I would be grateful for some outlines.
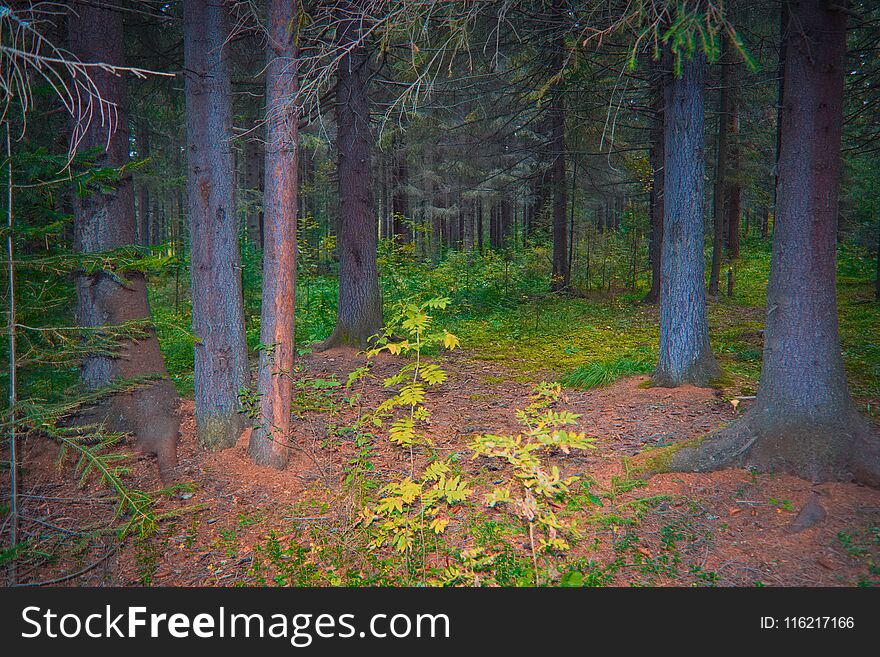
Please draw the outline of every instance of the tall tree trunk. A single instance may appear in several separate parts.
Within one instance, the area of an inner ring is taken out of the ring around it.
[[[878,217],[878,220],[877,233],[878,231],[877,248],[875,286],[875,299],[880,301],[880,217]],[[875,203],[875,216],[877,216],[876,207]]]
[[[370,337],[378,333],[383,327],[382,305],[378,276],[377,256],[378,234],[377,220],[373,210],[370,165],[371,137],[368,87],[370,76],[369,51],[363,40],[364,27],[359,3],[342,1],[340,5],[340,41],[349,51],[339,62],[336,87],[336,105],[340,212],[338,236],[339,254],[339,299],[336,325],[331,335],[322,345],[323,349],[343,345],[364,348]]]
[[[83,327],[116,326],[134,322],[147,324],[135,337],[121,340],[114,356],[90,354],[83,358],[80,377],[87,388],[96,389],[124,379],[152,378],[131,391],[110,396],[96,406],[81,413],[80,420],[89,423],[103,423],[107,430],[132,432],[142,450],[157,455],[163,481],[173,479],[177,461],[176,448],[178,436],[177,393],[167,374],[151,319],[144,274],[130,271],[118,275],[109,267],[93,274],[77,273],[75,277],[77,321]],[[137,233],[132,179],[126,175],[111,193],[96,189],[86,196],[74,193],[74,249],[81,253],[104,251],[135,244]],[[123,21],[121,12],[77,1],[68,19],[71,51],[83,62],[104,62],[116,65],[124,65]],[[98,166],[120,168],[129,161],[128,105],[125,79],[98,68],[90,71],[104,100],[114,104],[116,113],[115,131],[108,135],[108,123],[93,119],[79,145],[83,150],[106,146],[106,151],[97,158]]]
[[[839,340],[835,277],[836,269],[835,228],[841,164],[840,157],[846,53],[846,13],[822,0],[797,0],[790,2],[791,24],[786,38],[784,106],[777,197],[777,207],[767,301],[762,372],[756,399],[743,418],[696,448],[681,450],[673,459],[674,468],[706,470],[727,466],[750,465],[762,471],[783,471],[814,481],[854,479],[880,487],[880,440],[854,410],[848,390]]]
[[[239,391],[248,384],[247,351],[245,339],[241,273],[234,201],[233,156],[230,143],[231,131],[230,81],[225,40],[229,37],[227,10],[224,3],[211,0],[188,0],[184,4],[184,31],[188,201],[189,205],[193,331],[196,337],[194,375],[196,430],[199,441],[210,449],[234,446],[242,428],[244,416],[239,413]]]
[[[392,224],[393,235],[403,242],[411,242],[410,231],[404,220],[408,218],[410,213],[408,198],[405,187],[408,179],[408,165],[402,135],[394,140],[394,147],[392,151],[393,162],[392,169],[392,194],[391,207],[393,219]]]
[[[551,134],[550,148],[552,160],[553,210],[552,233],[552,272],[550,286],[551,291],[562,291],[570,286],[570,275],[568,263],[567,202],[565,124],[565,105],[561,80],[554,84],[549,111]],[[564,28],[565,10],[563,3],[557,0],[553,5],[556,37],[553,44],[552,65],[551,74],[562,77],[565,51],[565,32]]]
[[[728,60],[726,39],[722,43],[722,52],[720,60],[721,76],[719,95],[718,130],[714,190],[713,217],[714,223],[712,256],[709,289],[709,295],[714,298],[718,296],[720,274],[726,233],[725,228],[726,210],[727,206],[729,150],[730,120],[731,108],[730,70],[731,64]]]
[[[468,199],[463,202],[463,244],[465,251],[470,252],[474,250],[475,236],[475,203],[474,199]]]
[[[775,177],[774,194],[774,218],[777,211],[776,207],[777,201],[779,170],[779,161],[781,153],[782,130],[785,80],[786,36],[790,20],[788,4],[788,0],[784,0],[780,3],[780,10],[779,47],[777,67],[777,101],[775,159],[773,171]]]
[[[499,211],[499,247],[504,248],[508,243],[512,242],[513,230],[513,207],[509,198],[505,196],[500,200]]]
[[[260,170],[262,165],[261,161],[264,156],[260,142],[260,136],[254,128],[255,123],[251,121],[249,126],[250,132],[246,137],[243,147],[243,186],[246,202],[246,233],[248,245],[253,249],[258,250],[262,248],[262,235],[260,225],[260,208],[261,190],[260,183],[261,179]]]
[[[649,158],[652,169],[652,182],[649,199],[650,225],[650,236],[649,253],[651,265],[651,289],[643,299],[644,303],[655,303],[659,300],[661,275],[662,247],[664,212],[664,171],[665,149],[664,124],[664,99],[665,77],[670,74],[666,69],[668,63],[662,60],[652,64],[652,92],[654,100],[650,134],[651,144]]]
[[[254,463],[282,469],[288,463],[291,414],[291,379],[294,363],[294,319],[296,284],[297,137],[298,117],[292,102],[297,92],[296,3],[289,0],[271,0],[268,21],[269,30],[268,63],[266,77],[267,93],[266,186],[264,208],[264,242],[261,326],[260,342],[266,347],[260,351],[257,381],[260,400],[260,424],[251,434],[249,452]]]
[[[484,253],[484,231],[483,202],[482,196],[477,199],[476,221],[477,237],[477,243],[480,253]]]
[[[741,150],[739,128],[738,85],[739,81],[738,68],[732,67],[728,74],[727,99],[728,110],[726,114],[728,121],[728,150],[727,183],[725,195],[725,218],[724,222],[727,232],[726,242],[728,259],[737,259],[740,254],[740,232],[742,209],[742,187],[740,166],[741,162],[740,154]]]
[[[138,207],[139,215],[138,220],[137,243],[146,246],[151,244],[149,234],[149,229],[151,224],[150,217],[150,190],[147,180],[139,180],[139,186]],[[139,140],[138,145],[138,154],[140,158],[146,158],[151,155],[150,142],[150,134],[146,122],[142,121],[137,123],[138,131],[136,136]]]
[[[664,206],[665,210],[663,243],[660,309],[660,352],[658,366],[652,377],[656,385],[673,387],[684,383],[705,385],[720,373],[710,347],[706,317],[703,249],[704,87],[705,56],[697,51],[683,66],[680,78],[670,76],[666,83]]]

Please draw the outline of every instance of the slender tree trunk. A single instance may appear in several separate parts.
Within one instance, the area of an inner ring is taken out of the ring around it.
[[[358,3],[343,1],[340,5],[340,40],[350,50],[341,60],[337,71],[336,104],[340,212],[339,221],[339,299],[336,328],[321,348],[346,345],[362,348],[366,346],[370,337],[380,332],[383,326],[382,305],[376,260],[378,237],[377,221],[373,210],[370,165],[371,138],[368,87],[370,76],[369,51],[362,38],[364,28]]]
[[[652,92],[654,99],[654,111],[651,123],[651,145],[649,158],[652,169],[652,182],[649,199],[650,225],[650,238],[649,251],[651,266],[651,289],[643,299],[644,303],[655,303],[659,300],[661,276],[662,246],[664,215],[664,171],[665,149],[664,124],[664,97],[665,79],[669,74],[666,62],[662,60],[652,65]]]
[[[875,283],[875,299],[880,301],[880,217],[878,217],[878,222],[877,231],[878,235],[877,244],[877,257]],[[877,216],[876,205],[875,206],[875,216]]]
[[[673,457],[673,468],[705,470],[748,464],[762,471],[783,471],[814,481],[854,479],[880,487],[880,440],[854,410],[848,390],[840,346],[836,297],[836,250],[835,229],[841,165],[840,157],[846,53],[846,14],[822,0],[797,0],[790,2],[791,26],[786,38],[784,107],[772,259],[768,288],[762,372],[756,399],[742,419],[696,448],[682,450]]]
[[[262,248],[262,236],[260,226],[260,201],[261,197],[260,176],[261,161],[264,156],[260,142],[260,136],[254,128],[255,123],[251,121],[249,125],[251,132],[247,135],[243,148],[243,185],[247,206],[245,227],[248,245],[253,249],[258,250]]]
[[[719,282],[725,238],[725,223],[727,203],[726,195],[728,191],[727,171],[729,160],[729,144],[731,104],[730,75],[730,63],[727,56],[726,39],[722,44],[722,53],[720,61],[721,77],[719,97],[718,136],[716,154],[716,169],[715,173],[713,215],[714,223],[712,256],[709,289],[709,296],[717,298],[719,291]]]
[[[408,166],[402,137],[398,137],[395,141],[395,147],[393,151],[393,164],[392,168],[393,180],[392,198],[391,202],[393,217],[393,235],[403,242],[411,242],[410,231],[404,220],[408,218],[410,213],[408,198],[405,187],[408,179]]]
[[[653,376],[656,385],[673,387],[684,383],[706,385],[720,373],[710,347],[706,316],[703,248],[703,205],[704,109],[703,105],[705,57],[698,51],[682,67],[681,78],[670,77],[666,83],[664,206],[665,210],[662,261],[660,312],[660,353],[658,366]]]
[[[779,161],[781,152],[782,130],[785,80],[786,36],[789,25],[789,17],[788,0],[783,0],[780,4],[779,50],[777,68],[777,100],[775,164],[773,171],[775,177],[774,194],[774,218],[777,211],[776,207],[777,201],[779,169]]]
[[[506,196],[501,199],[499,207],[499,247],[504,248],[508,243],[512,242],[513,228],[513,207],[511,201]]]
[[[139,186],[138,209],[139,210],[137,243],[146,246],[151,244],[149,234],[149,229],[151,224],[150,217],[150,191],[149,186],[146,180],[139,180]],[[142,158],[146,158],[151,155],[149,130],[143,121],[138,123],[139,130],[137,136],[140,140],[138,146],[138,155]]]
[[[552,253],[552,273],[550,287],[551,291],[562,291],[570,286],[570,273],[568,267],[567,207],[565,123],[565,108],[561,81],[554,85],[549,112],[551,132],[550,150],[552,158],[553,210],[552,233],[553,244]],[[562,3],[557,1],[553,6],[557,15],[553,19],[559,22],[555,27],[558,33],[553,44],[552,67],[552,74],[561,76],[564,63],[565,48],[563,23],[564,16]]]
[[[742,209],[742,187],[740,165],[740,149],[738,93],[739,74],[736,67],[732,67],[728,74],[727,97],[728,112],[726,114],[728,121],[728,160],[725,199],[725,225],[727,232],[726,242],[728,259],[737,259],[740,254],[740,232]]]
[[[484,253],[484,229],[483,206],[483,200],[481,196],[477,201],[476,225],[477,231],[477,242],[480,253]]]
[[[571,195],[571,199],[569,215],[568,236],[567,268],[570,278],[572,273],[574,253],[573,252],[575,240],[575,212],[577,185],[577,181],[578,165],[577,158],[573,156],[572,168]],[[577,152],[577,144],[575,149]]]
[[[289,0],[271,0],[268,20],[269,30],[268,63],[266,76],[267,94],[266,184],[264,208],[264,238],[263,277],[260,342],[266,347],[260,351],[257,380],[260,399],[260,424],[251,434],[249,452],[254,463],[282,469],[288,463],[291,414],[291,379],[294,363],[294,318],[296,283],[297,135],[298,116],[291,102],[297,93],[296,3]]]
[[[199,442],[212,449],[234,446],[243,426],[243,415],[239,413],[239,391],[248,384],[247,351],[245,339],[241,274],[234,199],[233,156],[230,143],[231,130],[230,81],[225,40],[229,37],[227,9],[223,3],[212,0],[188,0],[184,4],[184,32],[188,194],[191,248],[191,274],[193,330],[196,337],[194,378],[196,429]]]
[[[464,202],[464,226],[463,224],[464,233],[463,237],[464,243],[464,249],[468,252],[474,251],[475,235],[475,203],[474,199],[469,199]]]
[[[84,327],[116,326],[134,322],[147,324],[135,337],[121,340],[114,356],[91,354],[83,358],[81,373],[83,384],[90,389],[101,388],[119,380],[153,377],[132,391],[110,396],[96,406],[81,413],[80,420],[87,423],[102,423],[107,430],[132,432],[143,451],[157,454],[161,477],[167,481],[174,478],[177,461],[176,449],[179,425],[176,409],[178,401],[176,390],[168,377],[151,319],[144,274],[137,272],[116,273],[109,267],[92,274],[75,274],[77,322]],[[74,249],[80,253],[104,251],[134,244],[137,236],[133,184],[130,176],[125,176],[111,193],[95,189],[85,196],[74,194]],[[121,12],[77,1],[68,19],[71,51],[83,62],[104,62],[116,65],[124,65],[123,21]],[[97,160],[99,166],[119,168],[129,161],[128,105],[125,79],[95,67],[91,73],[105,101],[115,104],[115,131],[108,135],[107,123],[95,119],[90,123],[80,144],[81,149],[107,147]]]

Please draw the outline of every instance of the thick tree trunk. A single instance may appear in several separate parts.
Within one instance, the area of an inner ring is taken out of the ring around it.
[[[244,416],[239,413],[239,391],[248,384],[247,351],[245,340],[241,275],[234,200],[233,155],[230,144],[231,130],[230,83],[226,46],[229,33],[227,10],[224,4],[208,0],[188,0],[184,5],[184,31],[187,152],[193,330],[196,337],[194,374],[196,430],[199,442],[212,449],[234,446],[244,423]]]
[[[664,207],[665,212],[663,241],[660,310],[660,353],[658,366],[652,377],[656,385],[673,387],[684,383],[706,385],[720,373],[710,347],[706,315],[703,246],[703,207],[704,109],[703,105],[705,57],[697,51],[683,66],[680,79],[670,76],[666,84]]]
[[[383,328],[382,305],[379,285],[377,259],[378,229],[372,201],[370,162],[371,140],[368,87],[370,76],[369,51],[362,39],[363,29],[358,4],[344,1],[340,10],[340,39],[349,51],[340,61],[337,73],[336,104],[340,212],[338,236],[339,260],[339,299],[336,325],[331,335],[322,345],[323,349],[343,345],[362,348]]]
[[[649,158],[652,169],[652,183],[649,197],[650,233],[649,255],[651,266],[651,289],[643,299],[644,303],[655,303],[659,300],[661,276],[662,245],[664,214],[664,171],[665,149],[664,124],[664,90],[666,77],[669,73],[663,61],[652,64],[652,93],[654,98],[650,137],[651,142]]]
[[[836,260],[835,228],[841,164],[840,156],[846,50],[846,14],[821,0],[791,1],[792,26],[786,42],[784,106],[772,259],[768,286],[763,366],[756,400],[743,418],[697,447],[678,451],[672,465],[679,469],[711,470],[719,467],[749,465],[763,471],[783,471],[815,481],[853,478],[880,487],[880,440],[854,410],[849,394],[840,347],[835,284]]]
[[[281,469],[286,466],[289,456],[289,437],[291,417],[291,379],[294,363],[294,328],[296,256],[297,148],[298,116],[291,102],[297,92],[296,3],[289,0],[271,0],[268,19],[269,29],[268,64],[266,76],[267,94],[266,185],[264,207],[264,236],[263,277],[260,342],[266,347],[259,353],[258,390],[260,398],[260,423],[250,436],[249,451],[254,463]]]
[[[81,379],[87,388],[97,389],[121,380],[152,378],[131,391],[112,395],[99,405],[81,413],[79,421],[103,423],[107,430],[132,432],[142,450],[158,455],[161,478],[167,481],[174,478],[177,461],[176,448],[178,436],[177,393],[167,374],[154,329],[148,324],[143,335],[121,341],[116,355],[88,355],[82,360]],[[77,322],[84,327],[114,326],[132,322],[150,322],[151,315],[143,273],[129,271],[119,276],[109,268],[90,275],[76,273]],[[124,177],[110,194],[97,190],[84,197],[74,193],[74,249],[81,253],[103,251],[134,244],[137,236],[133,184],[130,177]],[[120,12],[78,2],[68,19],[71,51],[83,62],[105,62],[117,65],[124,64],[123,21]],[[119,168],[129,161],[128,109],[125,79],[96,68],[91,73],[104,99],[116,107],[115,131],[108,136],[106,123],[93,119],[80,144],[82,150],[106,146],[106,150],[98,159],[97,165]]]

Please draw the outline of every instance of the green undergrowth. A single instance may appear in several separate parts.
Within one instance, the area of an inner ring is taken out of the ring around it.
[[[637,277],[635,291],[628,289],[564,296],[547,293],[546,246],[531,247],[519,253],[508,251],[466,254],[452,251],[436,266],[417,261],[410,246],[383,242],[380,248],[381,283],[387,308],[417,292],[423,299],[432,294],[448,296],[452,303],[437,316],[463,341],[471,358],[499,364],[497,379],[530,382],[553,377],[567,386],[583,389],[606,385],[623,376],[650,373],[656,363],[659,335],[657,307],[640,303],[649,283],[646,270]],[[761,370],[766,290],[770,267],[770,243],[751,236],[743,239],[741,256],[734,264],[734,296],[726,296],[726,283],[719,298],[708,302],[711,344],[724,373],[720,383],[726,395],[754,395]],[[862,411],[877,417],[880,395],[880,304],[873,300],[874,254],[843,242],[838,254],[838,299],[843,353],[852,390]],[[151,277],[151,301],[161,345],[169,372],[182,394],[191,395],[193,344],[187,273],[184,267]],[[298,273],[296,340],[301,353],[328,336],[335,322],[337,288],[333,272],[305,270]],[[248,344],[253,354],[259,339],[260,257],[252,251],[243,248],[243,275]],[[430,347],[425,355],[435,355]]]

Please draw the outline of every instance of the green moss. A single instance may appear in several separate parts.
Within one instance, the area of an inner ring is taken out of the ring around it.
[[[672,471],[672,460],[675,454],[682,449],[696,447],[703,443],[704,437],[693,439],[662,447],[646,450],[635,456],[624,460],[627,471],[638,475],[648,475],[668,472]]]
[[[214,451],[235,446],[242,429],[241,423],[238,414],[223,416],[217,416],[204,419],[197,424],[197,437],[201,445],[207,449]]]

